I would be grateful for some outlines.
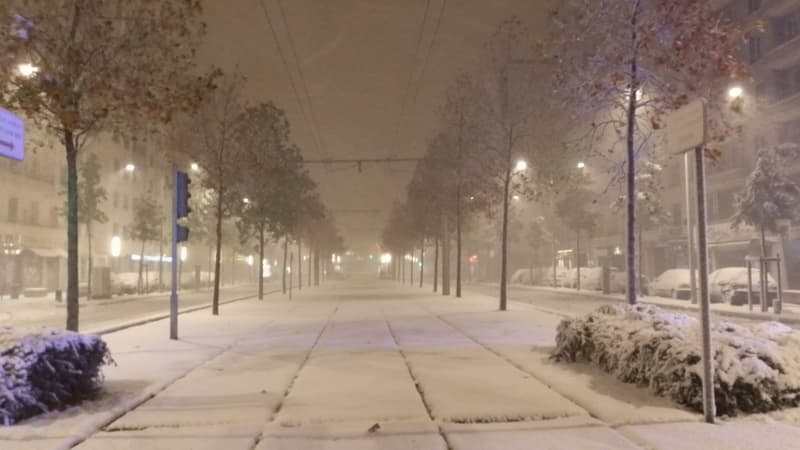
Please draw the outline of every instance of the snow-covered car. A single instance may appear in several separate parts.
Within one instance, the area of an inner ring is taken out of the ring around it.
[[[668,269],[652,280],[649,286],[649,294],[656,296],[687,300],[691,298],[691,281],[690,277],[691,273],[689,269],[679,268],[674,269]]]
[[[722,302],[734,305],[742,305],[747,304],[748,276],[746,267],[727,267],[716,270],[709,275],[709,292],[711,302]],[[752,269],[752,302],[755,304],[760,304],[760,271],[757,269]],[[767,274],[767,287],[768,291],[767,300],[767,306],[771,306],[772,302],[777,296],[777,285],[771,275]]]
[[[617,270],[612,268],[610,274],[610,293],[620,293],[624,294],[627,290],[628,279],[626,271]],[[639,289],[643,295],[649,295],[649,279],[643,274],[639,274]]]

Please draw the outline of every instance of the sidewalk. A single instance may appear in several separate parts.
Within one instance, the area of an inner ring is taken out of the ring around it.
[[[765,313],[760,311],[760,305],[753,305],[753,311],[749,311],[747,305],[737,306],[720,303],[711,303],[711,311],[720,315],[725,316],[755,320],[772,321],[777,321],[789,324],[800,324],[800,305],[790,304],[784,304],[782,314],[776,314],[771,311]],[[542,286],[534,286],[519,284],[508,284],[516,288],[528,290],[535,292],[550,292],[565,295],[569,295],[587,298],[624,302],[626,297],[621,294],[604,294],[600,291],[588,290],[579,290],[568,288],[557,288]],[[699,311],[699,305],[686,300],[675,299],[652,296],[641,296],[638,301],[668,308],[689,311]],[[482,283],[486,285],[499,286],[495,283]]]
[[[793,447],[800,438],[800,429],[792,424],[800,415],[795,409],[773,415],[722,421],[719,425],[702,424],[700,416],[583,364],[555,364],[546,359],[560,318],[524,303],[513,303],[513,312],[497,312],[494,297],[471,294],[462,299],[430,295],[427,289],[405,287],[389,282],[356,283],[348,280],[297,292],[293,300],[277,295],[224,305],[218,318],[203,310],[181,316],[181,341],[169,341],[165,320],[105,335],[118,365],[106,370],[107,395],[97,401],[0,430],[0,448],[12,450],[76,448],[81,450],[200,449],[250,450],[287,449],[404,449],[466,450],[547,448],[552,449],[750,449],[783,450]]]

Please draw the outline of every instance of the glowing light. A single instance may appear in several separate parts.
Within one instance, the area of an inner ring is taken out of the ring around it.
[[[254,262],[254,258],[253,255],[248,255],[246,259],[246,261],[249,266],[253,266]]]
[[[514,170],[518,172],[522,172],[527,170],[528,166],[527,162],[523,160],[518,160],[515,165],[515,169]]]
[[[732,86],[728,91],[728,98],[732,100],[739,99],[737,98],[743,97],[742,96],[744,92],[743,88],[740,86]]]
[[[29,63],[22,63],[17,68],[18,72],[24,77],[29,78],[33,77],[39,70],[39,68]]]
[[[392,255],[389,253],[385,253],[380,256],[380,262],[383,264],[388,264],[392,262]]]
[[[199,171],[200,168],[198,164],[193,162],[192,164],[191,162],[190,168],[191,170],[196,172]]]
[[[514,195],[513,198],[513,200],[518,201],[520,198],[520,196],[518,195]]]
[[[188,256],[188,248],[185,246],[181,246],[180,251],[180,260],[181,262],[185,262],[187,260]]]
[[[135,166],[133,163],[129,163],[124,167],[125,171],[130,172],[134,172],[135,170]]]
[[[244,204],[248,204],[250,203],[250,199],[248,197],[244,197],[243,200],[242,200]]]
[[[585,163],[581,161],[577,163],[577,168],[580,169],[584,169],[586,167]]]
[[[121,244],[122,246],[121,238],[118,236],[114,236],[111,238],[110,245],[110,252],[112,257],[119,257],[121,254]]]

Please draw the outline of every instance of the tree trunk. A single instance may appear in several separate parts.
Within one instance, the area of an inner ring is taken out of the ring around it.
[[[144,293],[143,272],[144,257],[145,249],[145,240],[142,240],[141,243],[140,255],[138,271],[138,281],[137,286],[139,295],[142,295]]]
[[[308,256],[307,254],[308,259],[307,272],[307,286],[310,287],[312,286],[312,255],[314,252],[313,245],[310,243],[308,247]]]
[[[581,290],[581,272],[580,270],[581,266],[580,249],[581,251],[580,244],[580,230],[576,230],[576,250],[577,278],[576,283],[578,292]]]
[[[433,286],[433,292],[438,292],[439,268],[439,237],[438,232],[435,238],[435,246],[434,263]]]
[[[87,239],[88,257],[88,263],[87,286],[87,300],[92,300],[92,280],[93,264],[92,241],[92,235],[91,218],[88,219],[86,226]]]
[[[214,283],[212,301],[212,315],[219,315],[219,293],[220,295],[221,269],[222,223],[223,217],[223,197],[224,193],[221,185],[217,190],[216,221],[215,237],[216,239],[216,250],[214,266]]]
[[[450,262],[450,234],[448,217],[445,215],[442,220],[443,226],[442,259],[442,295],[446,296],[450,296],[450,277],[451,273]]]
[[[762,226],[760,230],[761,264],[760,265],[760,303],[762,312],[766,312],[768,303],[768,277],[767,264],[763,261],[767,256],[765,228]]]
[[[419,276],[419,287],[422,288],[423,286],[424,262],[424,256],[425,250],[424,252],[425,241],[424,237],[422,238],[420,255]]]
[[[75,138],[72,131],[66,130],[63,135],[66,149],[67,171],[67,268],[67,308],[66,329],[70,331],[78,331],[79,327],[79,278],[78,269],[79,263],[78,259],[79,251],[78,247],[79,233],[78,224],[77,149]]]
[[[258,299],[263,301],[264,285],[264,224],[262,223],[259,228],[259,250],[258,273]]]
[[[298,272],[297,270],[298,276],[298,290],[302,290],[302,245],[301,240],[302,239],[298,238],[297,242],[298,260],[297,258],[298,264]]]
[[[507,310],[507,252],[508,230],[509,201],[511,174],[511,148],[508,149],[506,171],[504,183],[502,227],[501,250],[501,266],[500,289],[499,310],[503,311]]]
[[[314,285],[319,287],[320,283],[320,263],[319,248],[314,249]]]
[[[410,284],[410,285],[414,286],[414,272],[415,274],[414,265],[414,250],[412,246],[411,253],[411,257],[409,262]]]
[[[287,293],[287,275],[288,253],[288,233],[284,239],[283,259],[282,282],[282,293],[285,294]]]
[[[461,299],[462,293],[462,220],[461,201],[460,174],[459,174],[458,197],[456,204],[456,245],[457,249],[456,254],[456,297]]]
[[[639,89],[638,44],[637,23],[639,8],[639,1],[636,2],[631,21],[631,46],[633,53],[630,62],[630,80],[627,117],[626,154],[627,163],[626,170],[627,204],[627,247],[626,262],[628,278],[627,283],[627,300],[629,304],[637,304],[638,280],[636,261],[637,254],[636,237],[636,185],[635,178],[637,165],[636,160],[635,138],[636,124],[637,96]]]
[[[210,283],[211,282],[211,278],[210,278],[213,271],[212,261],[213,259],[213,247],[212,247],[209,242],[208,253],[208,278],[209,278],[208,282]]]
[[[637,224],[638,259],[638,279],[639,283],[637,284],[639,297],[641,296],[643,287],[641,281],[642,274],[644,274],[643,267],[644,267],[643,254],[643,238],[642,240],[643,232],[640,220]]]
[[[159,228],[158,245],[158,291],[162,290],[164,283],[164,225],[163,222]],[[178,286],[180,289],[181,280],[178,276]],[[178,261],[180,262],[180,258]]]

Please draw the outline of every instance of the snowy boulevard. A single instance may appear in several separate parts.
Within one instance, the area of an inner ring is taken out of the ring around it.
[[[508,312],[496,312],[496,297],[470,291],[461,299],[432,294],[429,290],[365,278],[356,278],[296,292],[293,298],[271,294],[262,301],[250,299],[224,305],[218,318],[205,309],[180,316],[180,341],[167,340],[168,322],[158,321],[104,335],[118,365],[106,368],[106,391],[101,398],[76,407],[0,429],[0,449],[9,450],[77,448],[81,450],[160,449],[286,450],[291,449],[371,450],[600,449],[737,449],[786,450],[800,442],[800,411],[788,410],[773,414],[722,420],[716,425],[705,425],[700,416],[584,364],[555,364],[546,358],[561,316],[537,310],[533,305],[512,301]]]

